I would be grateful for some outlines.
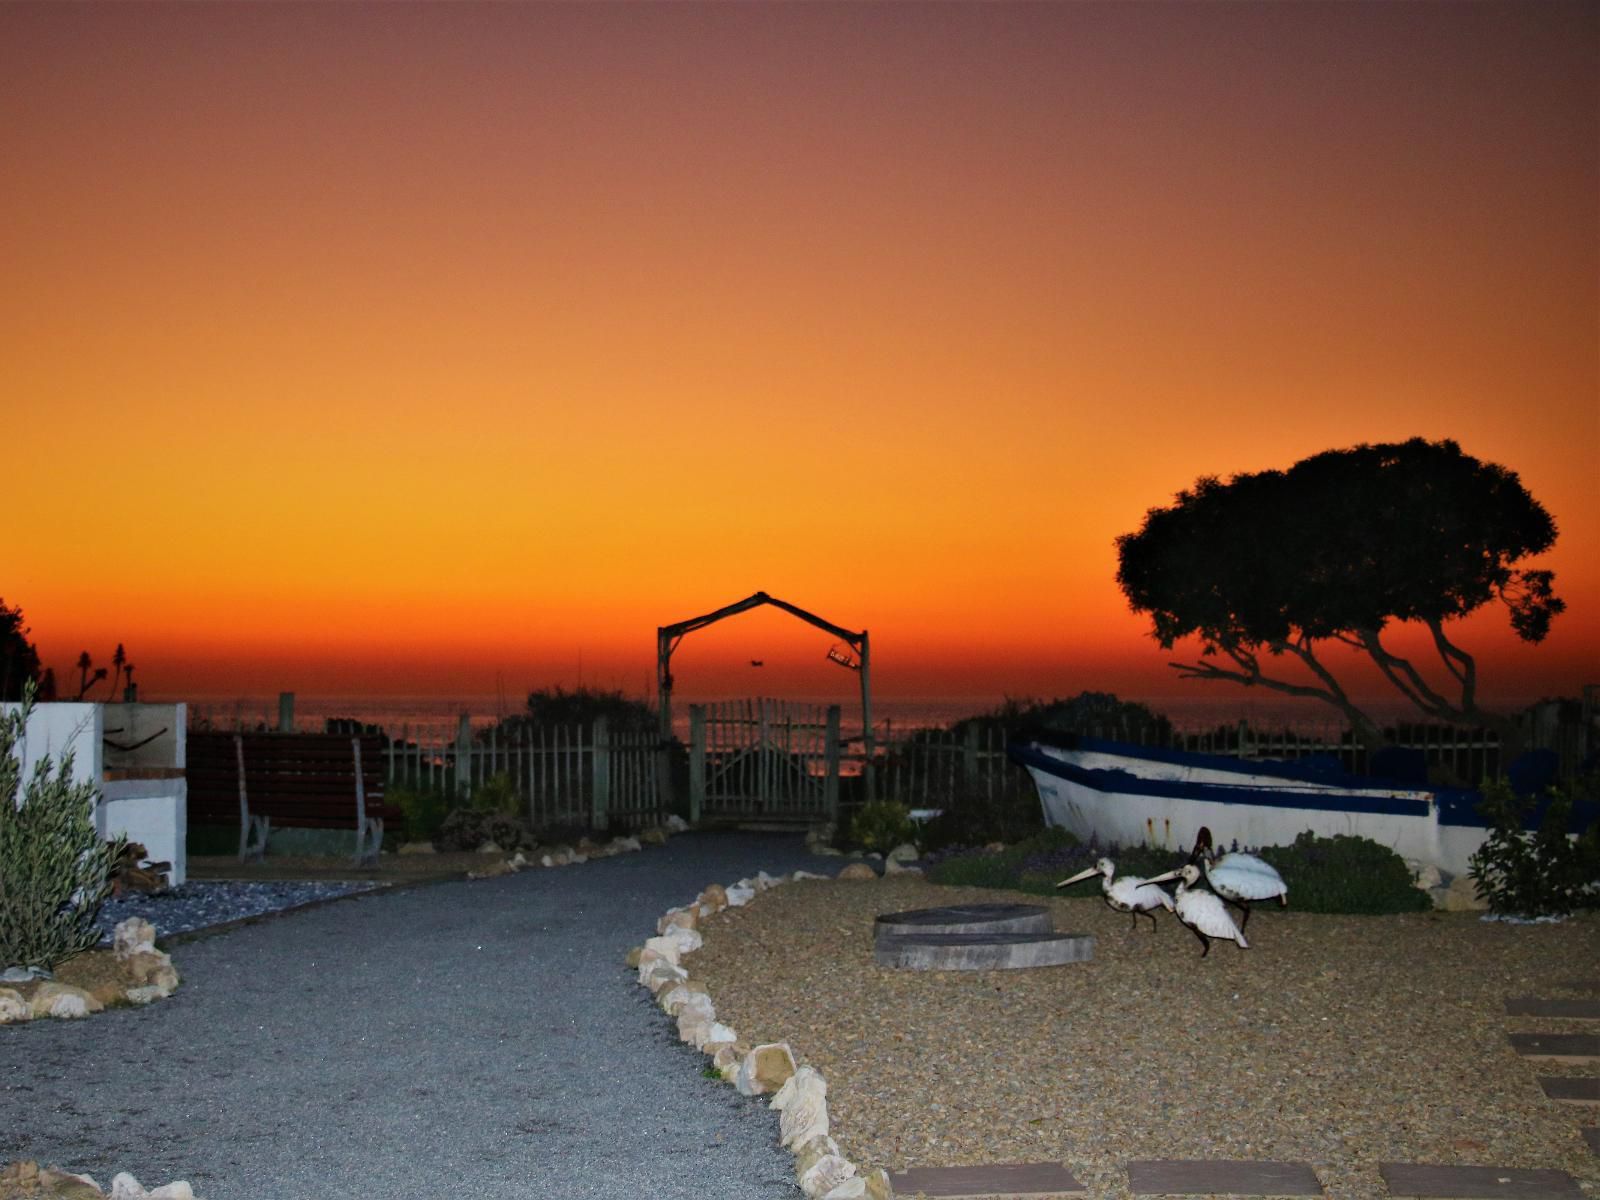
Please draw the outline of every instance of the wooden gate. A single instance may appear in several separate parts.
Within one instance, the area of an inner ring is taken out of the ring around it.
[[[833,819],[837,811],[840,752],[840,707],[804,705],[759,698],[691,706],[690,800],[692,821],[706,820],[796,826]]]

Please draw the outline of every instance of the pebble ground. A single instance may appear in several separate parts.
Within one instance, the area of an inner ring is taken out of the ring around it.
[[[714,998],[718,1014],[748,1041],[782,1039],[826,1077],[834,1137],[856,1163],[889,1168],[1064,1160],[1097,1200],[1129,1200],[1122,1164],[1135,1159],[1267,1159],[1311,1162],[1334,1200],[1366,1200],[1385,1195],[1377,1164],[1386,1161],[1564,1169],[1600,1196],[1600,1161],[1584,1142],[1575,1110],[1546,1100],[1535,1079],[1540,1074],[1593,1074],[1593,1068],[1528,1064],[1509,1049],[1508,1031],[1584,1032],[1584,1023],[1506,1017],[1506,996],[1575,996],[1562,982],[1600,974],[1600,914],[1534,927],[1482,922],[1475,914],[1339,917],[1258,909],[1248,925],[1249,951],[1218,942],[1204,961],[1195,937],[1165,916],[1155,934],[1092,899],[1044,899],[1010,893],[937,887],[912,876],[860,883],[801,881],[703,922],[705,947],[685,962]],[[1096,936],[1093,962],[1043,969],[976,972],[909,972],[877,967],[872,957],[872,919],[880,913],[959,902],[1047,902],[1058,930]]]

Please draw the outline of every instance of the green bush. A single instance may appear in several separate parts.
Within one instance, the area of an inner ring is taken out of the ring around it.
[[[95,922],[110,891],[109,870],[125,849],[125,838],[102,842],[94,827],[95,785],[72,783],[72,754],[62,754],[57,762],[41,758],[17,803],[21,777],[20,744],[32,706],[33,687],[30,683],[19,706],[0,715],[0,966],[22,966],[52,970],[58,963],[94,946],[100,937]]]
[[[471,794],[471,806],[475,811],[499,814],[503,816],[515,818],[521,812],[523,803],[521,795],[510,775],[502,772],[494,775],[476,787]]]
[[[499,813],[469,809],[457,809],[450,812],[441,823],[433,840],[438,850],[445,851],[474,851],[486,841],[491,841],[506,851],[513,850],[529,840],[527,827],[519,820]]]
[[[1479,811],[1489,822],[1490,832],[1479,850],[1471,856],[1469,873],[1495,914],[1529,917],[1564,915],[1581,908],[1600,907],[1600,821],[1593,823],[1579,838],[1569,838],[1568,833],[1575,796],[1573,791],[1553,787],[1546,796],[1550,804],[1536,832],[1523,829],[1524,819],[1535,809],[1536,799],[1518,797],[1505,780],[1485,784]],[[1579,792],[1594,789],[1593,779],[1580,782]]]
[[[1319,838],[1308,832],[1301,834],[1291,846],[1263,848],[1258,855],[1278,869],[1288,886],[1291,907],[1301,911],[1329,913],[1384,913],[1420,911],[1431,907],[1428,895],[1413,886],[1410,871],[1397,853],[1369,839],[1350,836]],[[928,870],[929,880],[946,885],[1002,888],[1044,895],[1065,895],[1054,886],[1105,856],[1113,861],[1118,876],[1151,877],[1179,867],[1188,859],[1183,852],[1155,847],[1082,844],[1068,832],[1052,829],[997,852],[968,852],[937,859]],[[1099,883],[1087,880],[1078,894],[1089,896]]]
[[[444,790],[401,785],[393,787],[387,793],[386,802],[400,809],[403,815],[404,835],[407,842],[433,841],[450,808],[449,796]]]
[[[1307,831],[1299,835],[1289,847],[1263,847],[1257,854],[1279,871],[1288,887],[1289,905],[1298,911],[1323,913],[1374,914],[1421,911],[1431,908],[1430,896],[1415,886],[1410,869],[1395,851],[1368,838],[1346,835],[1324,838]]]
[[[904,843],[916,841],[917,830],[905,806],[892,800],[880,800],[866,803],[852,817],[850,839],[851,845],[870,851],[885,853]]]

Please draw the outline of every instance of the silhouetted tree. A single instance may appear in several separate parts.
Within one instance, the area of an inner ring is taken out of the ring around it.
[[[21,701],[25,684],[38,683],[40,668],[39,655],[27,636],[31,631],[24,623],[23,612],[20,607],[10,609],[0,598],[0,701]]]
[[[1565,604],[1552,593],[1553,572],[1516,567],[1521,560],[1549,549],[1557,535],[1555,522],[1508,468],[1466,456],[1454,441],[1414,440],[1322,452],[1283,470],[1237,475],[1227,483],[1205,476],[1167,507],[1150,509],[1139,532],[1120,536],[1118,581],[1134,612],[1150,613],[1154,636],[1165,650],[1189,634],[1200,637],[1203,657],[1227,660],[1170,664],[1185,677],[1230,681],[1318,699],[1339,708],[1366,744],[1380,744],[1381,734],[1318,655],[1319,644],[1332,640],[1364,652],[1402,694],[1433,719],[1489,726],[1514,745],[1517,733],[1509,718],[1479,708],[1476,660],[1447,636],[1446,625],[1496,599],[1508,606],[1512,629],[1526,642],[1540,642]],[[1449,683],[1437,690],[1411,661],[1392,652],[1382,639],[1389,624],[1415,621],[1426,627]],[[1267,675],[1261,651],[1297,660],[1312,681],[1300,683]]]
[[[81,652],[76,664],[80,672],[80,687],[76,700],[80,701],[84,700],[90,688],[108,676],[106,668],[94,668],[91,656],[86,650]]]

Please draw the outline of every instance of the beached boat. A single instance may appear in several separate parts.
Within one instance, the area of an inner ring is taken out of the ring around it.
[[[1068,735],[1034,735],[1008,744],[1009,757],[1029,770],[1038,790],[1047,824],[1102,843],[1143,844],[1188,849],[1203,825],[1214,831],[1220,843],[1253,846],[1287,845],[1308,829],[1319,836],[1359,835],[1389,846],[1402,856],[1453,875],[1467,872],[1471,855],[1483,843],[1488,831],[1477,811],[1480,795],[1476,791],[1349,775],[1331,757],[1284,762],[1252,761]]]

